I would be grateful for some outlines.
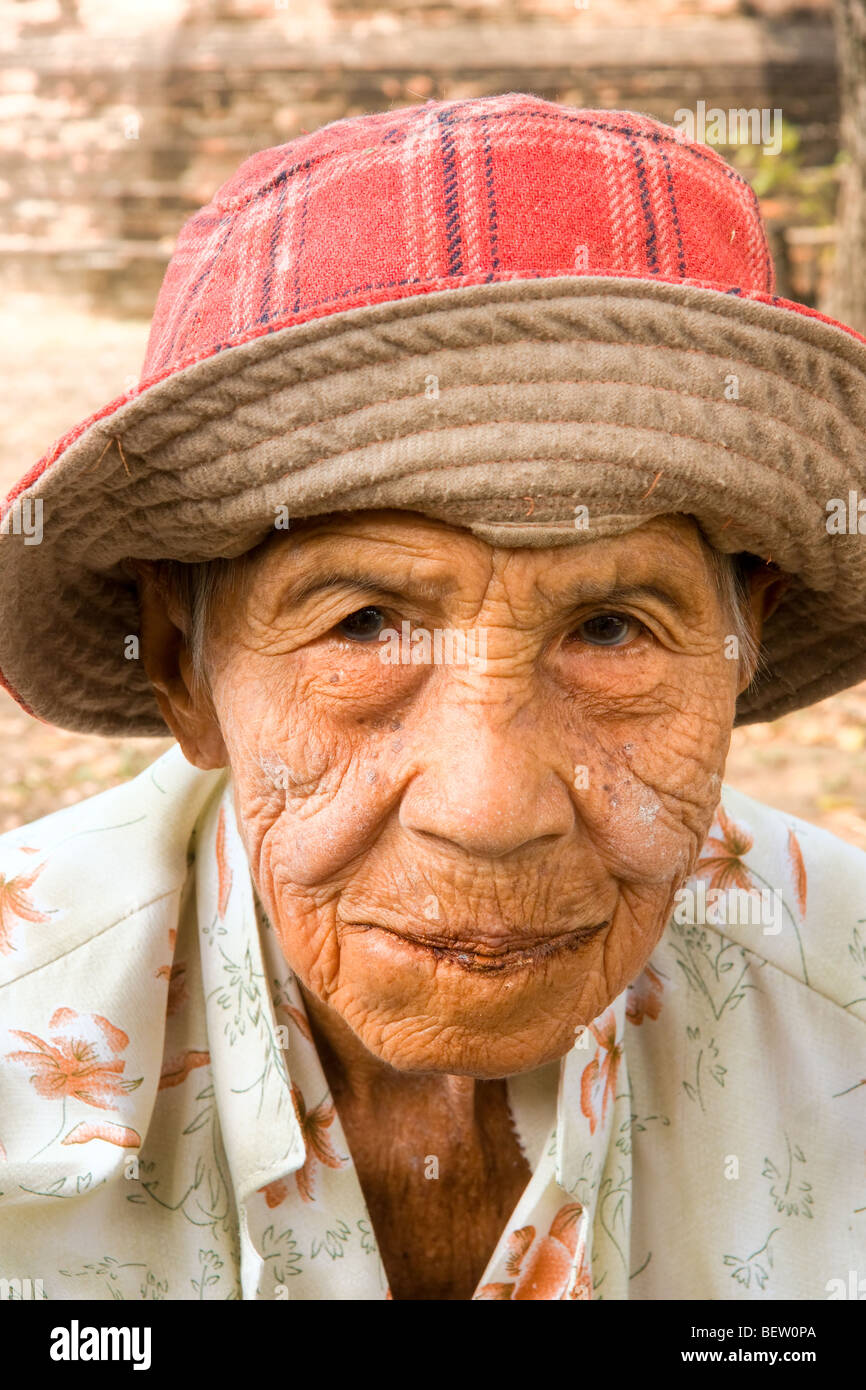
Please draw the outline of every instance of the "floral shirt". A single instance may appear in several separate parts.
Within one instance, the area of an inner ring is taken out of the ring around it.
[[[365,1201],[308,1026],[302,996],[254,893],[226,773],[196,771],[174,747],[136,780],[0,838],[0,1297],[62,1299],[387,1299],[388,1283]],[[509,1104],[532,1175],[476,1289],[478,1299],[821,1299],[864,1295],[866,1254],[866,855],[828,834],[724,787],[716,822],[648,967],[558,1061],[508,1080]]]

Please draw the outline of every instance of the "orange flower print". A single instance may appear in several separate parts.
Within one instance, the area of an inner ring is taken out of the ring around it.
[[[266,1203],[269,1209],[279,1206],[287,1197],[289,1193],[289,1182],[285,1179],[277,1179],[258,1190],[264,1195]]]
[[[189,996],[186,982],[187,968],[185,962],[178,962],[172,965],[169,977],[168,994],[166,1012],[169,1016],[176,1014],[188,1000]]]
[[[226,829],[225,810],[224,806],[220,808],[216,838],[216,856],[218,875],[218,915],[221,920],[225,917],[229,896],[231,891],[233,874],[228,862],[226,852]]]
[[[133,1129],[104,1121],[102,1122],[80,1122],[60,1141],[65,1145],[86,1143],[98,1139],[126,1149],[141,1147],[141,1136]]]
[[[590,1024],[589,1030],[599,1045],[593,1057],[584,1069],[581,1079],[581,1110],[590,1122],[590,1132],[594,1134],[597,1124],[605,1119],[609,1100],[615,1099],[617,1076],[623,1053],[623,1045],[616,1042],[616,1020],[612,1009],[608,1009],[602,1018],[600,1025]]]
[[[206,1065],[210,1062],[210,1053],[206,1051],[187,1051],[179,1056],[164,1060],[158,1085],[158,1090],[162,1090],[180,1085],[185,1081],[191,1070]]]
[[[295,1174],[298,1191],[304,1201],[314,1201],[314,1186],[315,1166],[317,1162],[334,1169],[342,1167],[347,1161],[335,1153],[326,1131],[332,1124],[336,1116],[334,1104],[328,1096],[311,1111],[307,1112],[303,1096],[299,1089],[292,1087],[292,1096],[306,1148],[305,1164]]]
[[[582,1241],[579,1261],[577,1259],[579,1230],[583,1207],[576,1202],[565,1205],[556,1213],[547,1235],[537,1239],[535,1227],[528,1226],[512,1232],[508,1239],[508,1257],[506,1263],[506,1273],[516,1276],[513,1281],[483,1285],[475,1296],[476,1300],[537,1300],[552,1301],[578,1298],[591,1299],[591,1277],[585,1261]]]
[[[807,873],[801,849],[796,834],[789,828],[788,837],[787,855],[792,874],[796,897],[801,917],[805,917],[807,897]]]
[[[188,1000],[189,996],[186,984],[186,978],[187,968],[185,962],[171,962],[159,967],[155,973],[155,977],[165,979],[168,983],[166,1010],[168,1016],[176,1014]],[[177,929],[171,928],[168,933],[169,945],[172,952],[175,948],[177,936]]]
[[[592,1301],[592,1275],[586,1263],[582,1260],[569,1287],[563,1297],[569,1300],[577,1300]]]
[[[291,1092],[296,1114],[302,1133],[306,1149],[306,1158],[302,1167],[294,1173],[298,1193],[305,1202],[315,1202],[314,1188],[315,1166],[317,1162],[334,1169],[344,1166],[347,1160],[336,1154],[326,1131],[334,1121],[336,1113],[333,1103],[328,1096],[308,1114],[302,1092],[294,1086]],[[264,1195],[269,1209],[277,1206],[287,1197],[289,1190],[288,1179],[280,1178],[258,1190]]]
[[[171,965],[164,965],[158,968],[154,977],[166,979],[168,983],[166,1014],[170,1016],[178,1012],[187,1001],[189,997],[186,981],[187,968],[185,962],[178,962]]]
[[[754,841],[752,836],[728,817],[723,807],[719,805],[716,816],[721,832],[721,837],[709,836],[704,842],[702,855],[695,868],[695,875],[708,878],[710,887],[726,891],[732,888],[751,890],[754,886],[750,873],[742,861],[744,857],[752,848]]]
[[[31,902],[28,891],[45,866],[41,865],[28,874],[21,874],[7,879],[0,873],[0,954],[10,954],[15,948],[11,942],[11,931],[16,920],[32,923],[44,923],[50,920],[49,915],[38,911]]]
[[[6,1060],[28,1066],[31,1070],[30,1082],[39,1095],[47,1099],[60,1099],[63,1103],[60,1128],[55,1136],[38,1153],[53,1144],[65,1127],[67,1102],[72,1099],[100,1109],[112,1109],[118,1099],[139,1087],[144,1078],[128,1079],[122,1077],[127,1062],[118,1056],[130,1044],[127,1034],[100,1015],[78,1013],[71,1008],[61,1007],[54,1012],[49,1020],[50,1042],[23,1030],[13,1029],[9,1032],[30,1044],[31,1050],[19,1050],[6,1055]]]
[[[648,964],[641,975],[629,986],[626,1007],[626,1017],[633,1025],[641,1025],[645,1017],[656,1021],[661,1010],[664,985],[662,977]]]
[[[308,1042],[312,1043],[313,1041],[308,1022],[303,1013],[294,1006],[288,1003],[277,1002],[276,1007],[276,1011],[282,1013],[293,1021],[301,1034]]]
[[[32,1051],[17,1051],[6,1055],[8,1060],[32,1067],[31,1082],[39,1095],[50,1099],[73,1098],[95,1107],[110,1110],[115,1099],[137,1088],[143,1078],[133,1081],[121,1078],[126,1064],[118,1055],[128,1046],[129,1037],[100,1015],[80,1015],[75,1010],[61,1007],[49,1019],[51,1041],[47,1042],[34,1034],[15,1029],[9,1031],[31,1045]]]

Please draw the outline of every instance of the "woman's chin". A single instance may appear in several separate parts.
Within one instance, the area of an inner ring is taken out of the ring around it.
[[[402,1073],[435,1074],[469,1077],[478,1080],[501,1079],[534,1069],[564,1056],[574,1044],[574,1029],[562,1028],[554,1038],[548,1026],[543,1038],[503,1038],[456,1028],[447,1021],[431,1017],[419,1022],[418,1035],[394,1039],[388,1024],[379,1027],[374,1023],[357,1034],[367,1048],[382,1062]]]
[[[482,952],[451,952],[403,940],[391,932],[374,930],[349,935],[341,942],[339,983],[327,1000],[346,1020],[370,1052],[399,1071],[444,1072],[490,1079],[527,1071],[564,1055],[574,1045],[575,1029],[597,1017],[608,1002],[593,951],[591,962],[584,958],[588,949],[506,954],[498,960]]]

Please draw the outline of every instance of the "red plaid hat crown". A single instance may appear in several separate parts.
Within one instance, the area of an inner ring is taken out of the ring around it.
[[[642,277],[712,287],[745,296],[772,300],[775,275],[753,190],[714,150],[682,139],[679,132],[647,117],[623,112],[578,111],[522,93],[473,100],[442,102],[340,121],[249,158],[182,230],[156,306],[142,379],[149,382],[212,353],[295,323],[357,307],[434,291],[487,282],[578,274]]]

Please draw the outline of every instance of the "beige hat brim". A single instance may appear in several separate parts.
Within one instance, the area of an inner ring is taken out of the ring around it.
[[[240,554],[265,539],[283,507],[294,520],[344,509],[395,508],[427,514],[507,546],[577,544],[626,531],[660,514],[693,515],[717,549],[769,557],[794,580],[763,633],[766,668],[738,703],[737,723],[769,719],[832,693],[866,676],[866,547],[860,534],[829,535],[826,505],[866,482],[866,342],[819,318],[713,290],[645,280],[560,276],[515,280],[432,293],[348,311],[279,330],[218,353],[159,382],[85,429],[20,496],[42,499],[42,541],[35,545],[9,527],[0,536],[0,669],[9,688],[35,715],[70,729],[107,734],[162,734],[166,731],[140,662],[126,659],[127,637],[139,630],[135,587],[123,562],[131,558],[195,561]],[[576,507],[588,508],[589,528],[575,526]]]

